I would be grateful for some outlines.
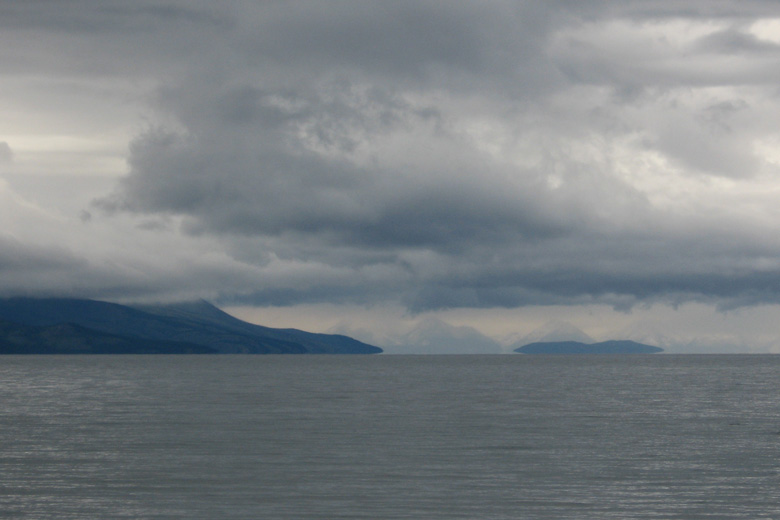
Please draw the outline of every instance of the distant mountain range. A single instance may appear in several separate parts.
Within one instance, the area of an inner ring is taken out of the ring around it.
[[[594,343],[594,340],[583,331],[572,324],[566,321],[556,319],[545,323],[524,336],[516,339],[510,349],[511,350],[531,343],[542,342],[553,342],[574,341],[589,344]]]
[[[455,354],[498,354],[502,353],[501,345],[493,339],[483,335],[473,328],[466,326],[453,326],[437,318],[427,318],[422,320],[406,333],[397,335],[394,342],[383,345],[385,352],[389,354],[412,354],[416,355]]]
[[[380,348],[363,343],[347,336],[311,333],[295,329],[277,329],[247,323],[231,316],[205,301],[180,304],[132,306],[84,299],[54,299],[10,298],[0,300],[0,354],[237,354],[371,354],[383,352]]]
[[[576,341],[544,342],[536,342],[525,345],[513,350],[516,352],[527,354],[648,354],[662,352],[664,349],[627,340],[613,340],[597,343],[588,344]]]

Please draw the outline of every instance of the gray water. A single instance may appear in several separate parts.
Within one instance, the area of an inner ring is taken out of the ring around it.
[[[275,519],[780,519],[780,356],[513,356],[277,356],[146,356],[0,357],[0,518]]]

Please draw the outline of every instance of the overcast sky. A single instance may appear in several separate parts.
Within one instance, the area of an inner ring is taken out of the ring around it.
[[[73,296],[119,301],[206,298],[263,324],[353,332],[363,340],[396,344],[415,336],[409,329],[480,333],[505,344],[548,322],[571,324],[598,340],[623,335],[680,350],[780,351],[780,9],[776,1],[368,1],[28,1],[0,1],[0,295]]]

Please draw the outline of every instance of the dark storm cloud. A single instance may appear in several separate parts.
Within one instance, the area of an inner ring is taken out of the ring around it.
[[[241,301],[289,305],[304,302],[402,302],[414,311],[436,308],[601,303],[627,308],[639,302],[698,300],[730,305],[777,300],[780,263],[770,199],[775,160],[761,152],[774,147],[780,45],[754,32],[752,23],[776,10],[773,2],[452,2],[388,1],[204,2],[73,2],[0,3],[0,28],[30,45],[0,51],[4,65],[21,74],[44,69],[54,75],[109,76],[153,85],[147,99],[150,125],[129,144],[127,175],[91,209],[90,226],[136,214],[148,236],[179,230],[185,239],[209,241],[227,256],[172,277],[165,266],[144,277],[127,270],[112,287],[142,293],[158,282],[157,294],[199,276],[194,289]]]
[[[234,149],[232,145],[194,142],[174,135],[152,132],[135,143],[131,163],[134,173],[123,182],[121,197],[103,204],[136,211],[169,212],[198,216],[189,226],[192,231],[257,235],[279,235],[285,233],[320,236],[334,245],[350,245],[356,247],[426,247],[436,249],[462,249],[481,243],[492,245],[509,237],[518,239],[544,236],[560,232],[559,216],[547,215],[532,194],[540,189],[532,183],[519,187],[502,180],[483,166],[462,164],[456,173],[428,169],[421,171],[411,164],[404,172],[357,167],[348,163],[260,143],[255,147]],[[166,176],[156,175],[164,169]]]
[[[7,0],[0,2],[0,58],[5,74],[30,74],[51,79],[111,77],[136,81],[164,77],[166,73],[182,72],[178,65],[209,53],[218,39],[229,30],[232,22],[221,14],[219,8],[208,3],[184,2],[160,2],[152,0],[141,0],[132,2],[81,0],[19,2]]]
[[[92,0],[64,0],[62,1],[34,1],[22,3],[10,1],[0,2],[0,26],[14,30],[27,29],[77,34],[90,33],[102,33],[116,36],[117,32],[134,32],[168,27],[172,24],[190,23],[197,25],[208,25],[224,23],[224,19],[217,14],[218,10],[211,10],[185,2],[163,2],[140,0],[130,3],[126,2],[108,1],[96,2]]]
[[[138,137],[131,148],[130,173],[102,206],[132,212],[184,215],[188,232],[254,237],[273,249],[262,254],[238,239],[229,246],[234,257],[261,263],[268,254],[354,270],[355,283],[310,282],[300,287],[272,287],[249,292],[248,298],[278,304],[312,301],[399,299],[415,310],[446,307],[605,302],[624,307],[639,301],[688,299],[775,300],[776,266],[757,272],[750,265],[776,252],[751,242],[737,249],[727,243],[715,217],[706,219],[696,230],[667,233],[677,217],[655,209],[646,196],[609,167],[553,149],[541,151],[555,155],[532,166],[518,166],[488,153],[458,124],[469,115],[469,101],[489,110],[510,110],[507,120],[515,137],[535,130],[512,116],[536,118],[544,130],[582,133],[594,116],[557,116],[527,103],[548,103],[553,95],[581,85],[604,84],[620,91],[629,83],[663,86],[738,83],[734,76],[707,66],[691,72],[657,54],[647,66],[633,60],[646,51],[595,47],[592,34],[569,36],[550,46],[563,28],[605,22],[603,12],[627,10],[615,4],[601,12],[576,4],[550,6],[518,3],[474,4],[338,3],[267,4],[229,35],[233,69],[217,63],[200,64],[159,92],[158,108],[180,126],[171,130],[155,129]],[[705,107],[712,123],[674,112],[647,135],[649,145],[696,171],[739,176],[737,170],[757,168],[748,149],[729,145],[729,119],[747,103],[737,99]],[[683,46],[699,54],[687,62],[717,64],[725,55],[774,56],[777,48],[734,27],[692,39]],[[690,2],[679,8],[639,2],[630,23],[705,11],[711,16],[728,17],[731,11]],[[380,266],[395,274],[382,281],[361,278],[359,269]],[[754,68],[755,75],[739,80],[761,83],[768,79]],[[767,6],[756,1],[748,10],[762,11]]]

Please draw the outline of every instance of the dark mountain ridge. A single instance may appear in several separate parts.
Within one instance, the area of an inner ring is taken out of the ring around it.
[[[277,354],[363,354],[378,353],[383,350],[346,336],[312,333],[294,329],[277,329],[250,324],[231,316],[205,301],[179,304],[131,306],[92,300],[62,298],[58,299],[11,298],[0,300],[0,320],[20,325],[43,328],[67,324],[80,327],[78,334],[72,328],[68,334],[79,336],[82,332],[103,334],[135,341],[170,342],[173,351],[191,346],[205,347],[216,353]],[[7,336],[0,332],[0,345],[9,344]],[[32,339],[37,331],[26,330]]]
[[[131,338],[99,332],[69,323],[46,326],[33,326],[4,321],[0,321],[0,354],[60,354],[217,354],[215,349],[199,345],[182,342]]]
[[[516,352],[527,354],[648,354],[662,352],[661,348],[640,343],[628,340],[613,340],[589,344],[574,341],[548,342],[536,342],[525,345],[514,350]]]

